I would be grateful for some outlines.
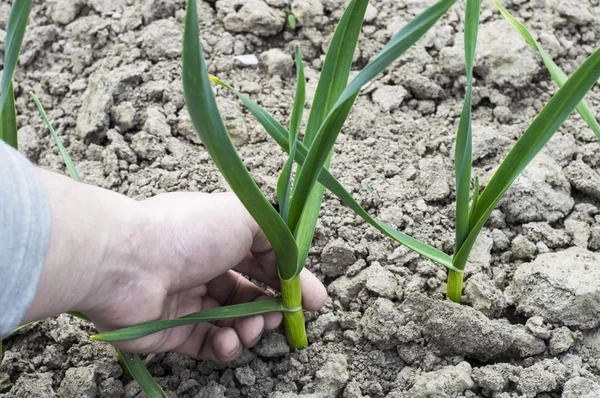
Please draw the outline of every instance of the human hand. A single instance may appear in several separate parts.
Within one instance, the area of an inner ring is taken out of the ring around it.
[[[137,202],[116,193],[74,182],[56,174],[42,171],[42,176],[50,193],[53,222],[51,242],[35,299],[24,321],[28,321],[70,310],[80,311],[90,317],[100,332],[158,319],[171,319],[204,309],[268,298],[265,291],[242,276],[240,272],[275,288],[279,287],[275,258],[269,243],[245,208],[233,194],[172,193]],[[137,340],[114,343],[119,348],[135,352],[152,352],[175,351],[198,358],[227,362],[236,358],[244,347],[250,347],[258,341],[264,330],[276,328],[282,320],[282,313],[271,313],[241,319],[185,326],[166,330]],[[304,308],[308,310],[317,310],[323,306],[326,296],[324,286],[305,269],[301,275]]]

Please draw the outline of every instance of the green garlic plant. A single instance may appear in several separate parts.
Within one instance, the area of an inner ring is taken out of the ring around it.
[[[297,87],[288,130],[252,101],[228,84],[208,74],[199,35],[197,8],[195,1],[187,1],[184,29],[182,60],[182,79],[186,104],[196,130],[206,149],[233,190],[257,222],[269,240],[277,257],[279,275],[281,282],[281,300],[276,299],[206,310],[174,320],[151,322],[93,336],[97,340],[111,341],[138,338],[169,327],[206,321],[246,316],[273,311],[283,311],[287,340],[291,348],[302,348],[308,344],[303,317],[299,275],[308,256],[325,188],[329,189],[368,222],[384,233],[416,251],[452,268],[450,256],[422,242],[418,241],[371,217],[327,170],[336,139],[361,88],[385,69],[425,34],[450,7],[455,0],[439,1],[409,22],[405,27],[395,34],[377,56],[348,84],[354,53],[369,0],[351,0],[343,14],[332,38],[321,72],[302,142],[297,140],[305,100],[303,70],[300,50],[296,46]],[[219,112],[211,85],[211,81],[233,91],[267,131],[290,155],[277,182],[277,194],[280,210],[276,211],[259,189],[240,158],[229,136]],[[294,179],[292,171],[293,161],[298,163]]]

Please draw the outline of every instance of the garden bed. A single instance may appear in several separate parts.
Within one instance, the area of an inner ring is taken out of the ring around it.
[[[266,335],[259,344],[228,365],[198,361],[176,354],[154,354],[145,358],[149,369],[169,395],[175,397],[402,397],[600,397],[600,174],[600,144],[580,116],[571,117],[508,192],[480,235],[467,266],[464,305],[444,301],[446,270],[385,238],[327,193],[307,267],[323,280],[331,296],[324,310],[307,315],[310,347],[291,354],[281,331]],[[64,173],[63,162],[27,92],[36,92],[85,181],[141,200],[168,191],[220,192],[228,188],[199,142],[183,103],[180,75],[183,1],[61,0],[34,5],[15,81],[21,151],[40,166]],[[372,215],[409,234],[451,254],[454,236],[453,145],[465,90],[461,1],[418,43],[360,94],[335,148],[331,171]],[[300,27],[290,30],[280,0],[221,0],[198,3],[209,71],[239,88],[283,123],[287,123],[295,86],[293,44],[301,43],[310,104],[326,46],[345,5],[345,0],[296,0],[295,11]],[[482,3],[473,100],[473,170],[485,183],[508,150],[557,89],[538,56],[498,13],[491,0]],[[31,326],[5,341],[6,350],[0,371],[0,397],[133,397],[142,394],[135,382],[125,376],[108,345],[90,340],[91,326],[66,314]],[[600,8],[595,1],[504,1],[511,12],[537,34],[540,44],[568,75],[598,46]],[[249,169],[273,203],[277,174],[287,158],[230,92],[218,88],[217,98],[230,133]],[[398,29],[433,1],[421,0],[373,1],[368,10],[355,58],[357,70],[367,64]],[[600,91],[595,87],[586,98],[593,112],[600,110]],[[1,3],[0,28],[4,30],[10,4]],[[258,65],[248,61],[246,54],[256,54]]]

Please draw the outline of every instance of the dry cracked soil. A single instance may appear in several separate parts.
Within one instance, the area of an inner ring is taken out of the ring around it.
[[[378,234],[327,193],[307,266],[326,284],[330,297],[324,309],[306,316],[311,346],[299,352],[289,352],[281,330],[269,334],[230,365],[199,361],[175,354],[153,354],[143,358],[169,397],[317,397],[372,398],[391,397],[598,398],[600,389],[600,147],[594,135],[578,115],[573,115],[512,187],[492,215],[476,245],[467,268],[464,306],[444,301],[446,270]],[[27,93],[37,93],[85,181],[141,200],[168,191],[222,191],[228,188],[195,135],[183,101],[180,72],[183,0],[57,0],[35,3],[15,79],[21,151],[39,166],[65,173],[63,163]],[[459,1],[428,35],[362,91],[336,145],[331,170],[372,215],[450,254],[453,242],[454,204],[453,146],[465,85],[462,40],[463,1]],[[309,107],[329,39],[347,0],[293,0],[299,28],[289,29],[281,0],[198,0],[199,11],[209,70],[250,96],[283,123],[287,123],[294,90],[293,43],[300,42],[305,57]],[[511,146],[557,89],[538,57],[499,15],[491,0],[483,0],[475,72],[473,123],[474,171],[485,183]],[[37,324],[7,339],[0,374],[0,397],[142,397],[139,386],[124,375],[109,345],[89,340],[92,327],[65,314]],[[504,0],[504,5],[529,27],[552,58],[568,75],[594,50],[600,37],[599,0]],[[275,201],[274,185],[286,157],[234,97],[220,88],[215,91],[228,128],[248,168],[271,201]],[[353,67],[358,71],[379,51],[394,32],[433,0],[373,0],[368,9]],[[0,33],[4,36],[10,3],[0,1]],[[594,112],[600,110],[600,91],[596,86],[586,98]],[[255,54],[259,63],[248,62],[247,54]]]

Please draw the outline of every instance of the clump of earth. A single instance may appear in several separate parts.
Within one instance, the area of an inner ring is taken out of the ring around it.
[[[474,249],[467,267],[463,306],[444,300],[446,270],[383,237],[327,193],[307,266],[326,284],[330,297],[324,309],[306,316],[310,347],[290,353],[281,329],[265,336],[259,344],[228,365],[198,360],[172,353],[144,356],[148,368],[170,397],[341,397],[345,398],[474,397],[600,398],[600,144],[582,119],[574,113],[512,187],[492,215]],[[141,199],[172,191],[222,192],[228,188],[196,136],[184,106],[179,72],[184,0],[57,0],[35,3],[15,79],[21,151],[38,166],[65,173],[63,163],[27,93],[35,91],[86,182]],[[372,215],[448,253],[452,252],[454,220],[453,145],[465,87],[462,39],[463,2],[459,1],[418,44],[362,91],[337,144],[330,170]],[[299,21],[296,31],[288,27],[283,2],[276,0],[198,0],[201,28],[209,70],[246,93],[284,124],[288,121],[294,93],[293,45],[302,45],[306,69],[309,107],[330,36],[345,6],[346,0],[294,0],[291,8]],[[473,123],[474,171],[484,183],[556,89],[539,57],[503,19],[489,0],[483,1],[475,71]],[[143,397],[137,384],[124,375],[109,345],[90,340],[92,326],[66,315],[38,323],[7,339],[0,374],[0,397]],[[535,33],[540,44],[568,75],[596,48],[600,32],[598,0],[507,0],[502,3]],[[276,177],[285,160],[284,154],[233,96],[220,88],[216,90],[223,117],[244,161],[271,201],[275,202]],[[371,1],[354,61],[355,71],[364,66],[406,22],[433,2],[426,0]],[[595,87],[585,98],[593,111],[600,109],[600,90]],[[0,2],[0,32],[4,32],[10,4]]]

